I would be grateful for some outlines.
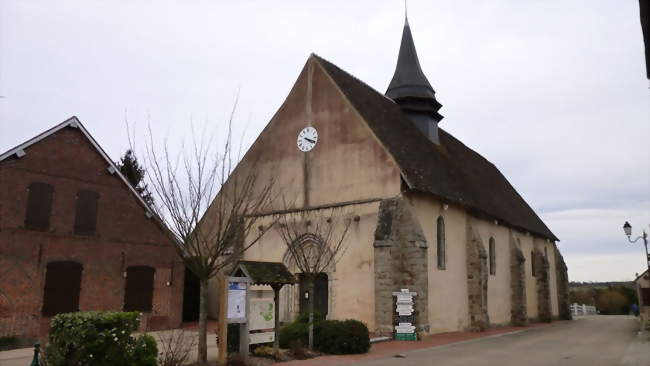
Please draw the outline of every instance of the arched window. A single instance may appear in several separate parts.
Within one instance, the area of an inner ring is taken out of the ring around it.
[[[437,220],[437,268],[442,270],[446,269],[446,253],[445,232],[444,218],[441,215]]]
[[[147,266],[128,266],[126,273],[126,281],[124,301],[124,311],[136,311],[147,312],[152,310],[152,304],[155,268]]]
[[[63,261],[59,262],[49,262],[46,269],[46,274],[42,314],[48,316],[53,316],[57,314],[79,311],[79,303],[83,266],[79,263],[68,261]]]
[[[492,236],[489,240],[489,269],[490,275],[495,275],[496,273],[496,261],[495,244],[495,240]]]
[[[531,272],[533,277],[537,276],[536,275],[535,260],[534,255],[534,251],[531,251],[530,255],[531,261]]]

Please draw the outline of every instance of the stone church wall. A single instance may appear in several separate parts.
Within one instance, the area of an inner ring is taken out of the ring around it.
[[[404,288],[417,293],[415,299],[415,324],[418,331],[429,332],[428,313],[428,271],[427,254],[428,244],[420,226],[414,215],[410,204],[402,197],[383,200],[380,204],[377,227],[375,232],[374,249],[375,273],[375,308],[376,332],[387,333],[393,332],[395,308],[395,301],[392,293]]]
[[[514,326],[521,326],[527,324],[528,316],[527,311],[526,288],[525,268],[526,260],[518,242],[514,236],[511,235],[510,246],[511,297],[511,324]]]
[[[562,255],[555,247],[556,266],[557,288],[557,293],[559,313],[558,315],[561,320],[571,320],[572,318],[569,299],[569,282],[567,268]]]
[[[469,329],[473,331],[484,331],[489,327],[488,304],[487,298],[488,294],[488,277],[487,254],[481,239],[474,230],[471,225],[468,225],[468,230],[466,246],[467,254],[466,258],[467,268],[467,277],[468,299],[470,322]]]
[[[550,278],[549,263],[544,253],[536,247],[533,252],[533,258],[535,269],[535,276],[537,287],[538,320],[544,322],[549,322],[552,320],[550,292]]]

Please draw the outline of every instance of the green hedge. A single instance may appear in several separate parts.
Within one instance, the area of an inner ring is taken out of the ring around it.
[[[135,338],[130,335],[139,328],[139,312],[79,312],[55,315],[50,322],[51,327],[47,344],[44,351],[44,357],[48,366],[84,365],[103,366],[115,365],[134,366],[155,366],[158,351],[154,337],[145,334]]]
[[[322,316],[314,314],[314,347],[323,353],[339,354],[366,353],[370,348],[368,328],[362,322],[355,320],[347,320],[343,321],[333,320],[322,320]],[[295,321],[282,327],[280,331],[279,338],[280,347],[285,348],[290,348],[293,342],[298,341],[304,345],[308,345],[308,316],[302,313]]]
[[[314,337],[315,347],[321,352],[333,354],[343,354],[366,353],[370,347],[368,328],[360,321],[350,319],[345,321],[331,320],[323,321],[316,327]]]

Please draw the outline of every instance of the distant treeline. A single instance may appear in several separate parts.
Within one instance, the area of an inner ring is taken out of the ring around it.
[[[629,314],[631,305],[638,304],[638,300],[634,282],[622,282],[570,282],[570,302],[580,304],[595,305],[600,314]]]

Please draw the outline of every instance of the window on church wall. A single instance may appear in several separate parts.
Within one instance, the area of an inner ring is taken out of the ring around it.
[[[49,229],[50,225],[51,210],[52,206],[53,188],[50,184],[39,182],[32,182],[29,186],[25,221],[24,225],[27,229],[44,231]]]
[[[496,273],[496,264],[495,241],[493,237],[492,236],[489,240],[489,269],[490,275],[495,275]]]
[[[86,190],[82,190],[78,192],[76,199],[76,212],[74,228],[74,233],[80,235],[93,235],[96,231],[96,227],[99,195],[97,192]]]
[[[444,220],[441,215],[437,220],[437,268],[442,270],[446,269],[446,248],[445,229]]]
[[[547,260],[548,258],[548,253],[546,245],[544,248],[544,255]]]
[[[533,277],[537,276],[536,275],[536,272],[534,256],[534,252],[532,250],[530,254],[531,262],[531,272]]]
[[[81,264],[69,261],[62,261],[58,262],[49,262],[46,269],[42,314],[46,316],[52,316],[62,313],[75,312],[79,311],[79,302],[81,287],[81,282],[83,267]]]
[[[155,269],[153,267],[145,266],[129,266],[126,271],[126,279],[123,311],[135,311],[148,312],[152,310],[152,304],[154,284]]]
[[[650,306],[650,288],[642,288],[640,289],[641,295],[641,302],[642,306]]]

